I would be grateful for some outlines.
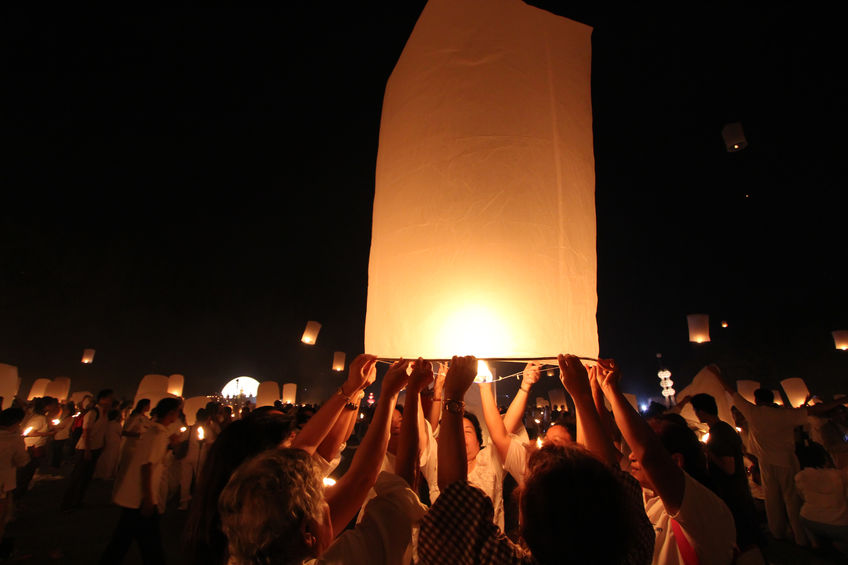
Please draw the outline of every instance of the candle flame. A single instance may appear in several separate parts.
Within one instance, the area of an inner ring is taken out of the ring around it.
[[[188,429],[184,426],[183,426],[180,428],[180,432],[184,432]]]
[[[57,418],[58,419],[53,419],[52,422],[53,425],[59,425],[61,421],[61,420]]]
[[[700,440],[702,443],[706,443],[709,441],[710,435],[708,431],[701,436]]]
[[[543,444],[542,439],[540,436],[536,441],[536,447],[539,449],[541,449]]]
[[[29,426],[24,430],[22,435],[26,436],[33,430],[33,426]]]
[[[323,478],[323,483],[325,487],[330,486],[332,486],[336,484],[336,480],[332,478],[328,477]]]
[[[197,436],[200,441],[204,440],[205,434],[204,430],[202,426],[197,427]]]

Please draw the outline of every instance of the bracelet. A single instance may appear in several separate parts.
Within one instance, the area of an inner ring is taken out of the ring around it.
[[[522,391],[529,394],[531,387],[524,389],[523,384],[518,388]]]
[[[344,399],[346,403],[350,403],[351,399],[351,395],[349,395],[344,392],[343,385],[338,388],[337,393],[338,395]]]
[[[461,400],[449,399],[444,401],[443,410],[460,416],[464,415],[465,402]]]

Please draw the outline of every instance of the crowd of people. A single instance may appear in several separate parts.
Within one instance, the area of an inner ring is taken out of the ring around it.
[[[536,412],[527,405],[541,372],[537,362],[525,366],[520,387],[508,407],[498,407],[491,383],[476,383],[477,359],[459,356],[437,367],[424,359],[394,361],[384,375],[375,406],[364,405],[365,390],[375,382],[377,358],[363,353],[353,361],[344,383],[320,406],[273,405],[238,412],[213,401],[187,419],[179,398],[121,404],[107,388],[77,407],[46,396],[27,403],[16,400],[0,413],[0,532],[23,503],[36,471],[58,469],[66,458],[72,461],[60,508],[71,515],[80,506],[92,477],[114,480],[112,500],[121,513],[100,560],[105,564],[121,563],[135,541],[145,563],[183,562],[206,565],[318,563],[420,564],[552,563],[700,564],[765,563],[762,550],[770,536],[805,546],[829,545],[848,556],[848,487],[842,446],[822,440],[827,429],[844,425],[845,409],[840,400],[797,408],[778,407],[769,389],[758,390],[753,404],[737,393],[734,382],[715,365],[709,368],[732,402],[735,422],[721,421],[716,398],[703,393],[681,399],[675,409],[655,406],[641,415],[621,391],[621,372],[613,359],[587,363],[572,355],[559,355],[559,378],[574,408]],[[183,556],[165,555],[159,522],[170,503],[187,512]],[[688,403],[700,421],[698,427],[679,414]],[[480,387],[473,411],[466,398],[472,386]]]

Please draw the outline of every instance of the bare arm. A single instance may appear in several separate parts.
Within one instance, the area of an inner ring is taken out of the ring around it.
[[[612,406],[614,416],[624,438],[653,488],[660,497],[667,512],[672,515],[678,512],[682,503],[685,486],[685,478],[683,472],[677,465],[648,424],[635,410],[619,388],[620,375],[613,361],[604,362],[600,375],[602,390]]]
[[[438,485],[440,490],[445,490],[451,483],[467,480],[467,464],[465,444],[463,429],[463,416],[464,396],[476,376],[477,370],[477,360],[474,356],[460,357],[455,356],[452,360],[446,377],[445,388],[446,400],[457,401],[448,404],[442,416],[440,436],[438,443]]]
[[[540,379],[540,367],[538,363],[534,362],[530,362],[525,366],[522,377],[522,383],[513,400],[510,404],[503,418],[503,423],[505,428],[509,434],[516,433],[521,425],[525,414],[530,392],[532,387]]]
[[[496,405],[492,389],[491,383],[479,383],[481,398],[484,420],[489,431],[490,437],[499,457],[501,463],[505,462],[511,440],[510,440],[505,423],[501,418]]]
[[[336,458],[340,452],[341,446],[349,438],[356,420],[358,412],[359,404],[364,393],[361,389],[350,401],[356,407],[352,409],[347,405],[327,435],[318,447],[317,452],[322,458],[329,462]]]
[[[429,413],[427,414],[427,418],[433,430],[438,429],[444,397],[445,369],[444,365],[440,362],[438,372],[435,378],[433,390],[433,397]]]
[[[375,412],[365,436],[357,450],[349,469],[337,482],[334,486],[325,489],[326,499],[329,506],[334,532],[341,533],[363,504],[369,490],[373,487],[379,474],[388,444],[392,412],[396,403],[399,393],[407,381],[406,368],[408,361],[400,360],[392,365],[384,378],[380,395]]]
[[[420,393],[433,380],[432,367],[429,362],[419,358],[413,364],[405,399],[403,416],[398,443],[395,472],[407,482],[410,486],[414,486],[418,467],[421,442],[420,431],[420,406]]]

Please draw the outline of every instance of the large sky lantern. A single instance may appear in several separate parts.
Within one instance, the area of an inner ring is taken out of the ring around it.
[[[260,382],[253,378],[248,376],[241,376],[233,379],[226,384],[221,391],[221,395],[226,398],[232,398],[237,397],[242,394],[247,397],[256,397]]]
[[[7,408],[11,406],[12,401],[18,393],[19,389],[19,380],[17,367],[10,364],[0,363],[0,395],[3,399],[2,407]]]
[[[183,412],[186,418],[186,422],[190,427],[196,424],[196,415],[198,410],[205,407],[209,400],[206,396],[196,396],[185,399],[183,406]]]
[[[279,384],[275,381],[263,381],[258,385],[256,395],[256,407],[267,406],[273,406],[276,401],[280,400],[281,397]]]
[[[333,358],[332,369],[335,371],[344,371],[345,367],[345,352],[335,351]]]
[[[176,396],[182,396],[184,385],[184,376],[180,374],[173,374],[168,377],[168,381],[167,392]]]
[[[84,349],[81,360],[81,363],[86,364],[92,364],[94,359],[95,353],[95,349],[88,348]]]
[[[64,402],[69,396],[71,384],[71,379],[67,377],[57,377],[48,383],[45,391],[45,395],[50,397],[57,398],[60,402]]]
[[[585,357],[597,357],[596,235],[591,94],[590,90],[591,28],[513,0],[430,0],[425,6],[388,82],[383,102],[376,172],[364,349],[388,358],[450,359],[454,355],[472,355],[489,360],[550,359],[563,350]]]
[[[736,380],[737,391],[744,399],[753,404],[755,403],[755,399],[754,392],[761,387],[761,382],[750,380]]]
[[[832,332],[832,336],[835,344],[835,348],[842,351],[848,350],[848,330],[837,330]]]
[[[38,398],[46,396],[47,390],[48,385],[50,384],[51,380],[47,378],[38,378],[32,383],[30,390],[27,400],[33,400],[34,398]]]
[[[810,393],[805,381],[802,378],[794,377],[792,378],[783,379],[780,384],[788,400],[791,407],[796,408],[803,406],[805,404]]]
[[[687,317],[687,321],[689,333],[689,341],[695,343],[701,343],[710,342],[709,325],[709,316],[706,314],[689,314]]]
[[[321,323],[314,321],[308,321],[302,336],[301,341],[306,344],[310,345],[314,345],[317,341],[318,334],[321,328]]]
[[[295,404],[297,396],[297,385],[294,383],[284,383],[282,390],[282,404]]]

